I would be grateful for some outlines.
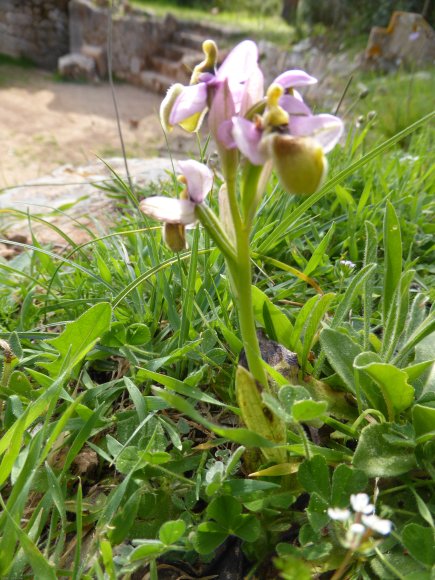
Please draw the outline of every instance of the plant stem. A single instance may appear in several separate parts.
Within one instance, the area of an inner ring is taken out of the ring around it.
[[[266,372],[262,362],[262,358],[257,335],[253,310],[252,291],[252,275],[250,259],[249,236],[248,232],[243,226],[237,233],[237,267],[231,271],[236,293],[240,330],[244,346],[249,369],[254,377],[264,388],[268,390],[268,381]]]
[[[309,440],[308,441],[307,435],[302,425],[298,422],[296,422],[296,427],[299,434],[302,440],[303,446],[304,446],[305,454],[307,460],[310,460],[312,456],[311,455]]]
[[[348,550],[340,566],[331,578],[331,580],[339,580],[343,577],[346,570],[351,560],[353,554],[353,550]]]
[[[257,336],[253,311],[252,290],[252,278],[249,237],[250,229],[249,225],[243,223],[241,217],[237,201],[236,186],[235,178],[228,178],[226,183],[228,200],[236,238],[236,251],[237,257],[236,264],[231,264],[227,261],[233,283],[233,291],[235,295],[238,313],[240,329],[249,369],[253,376],[268,391],[268,381],[266,372],[262,363],[262,358]]]

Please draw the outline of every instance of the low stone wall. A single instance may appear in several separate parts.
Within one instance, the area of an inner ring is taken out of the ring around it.
[[[0,0],[0,52],[14,57],[27,57],[41,67],[55,69],[59,57],[69,51],[68,0]]]
[[[169,17],[164,20],[157,19],[140,10],[129,8],[122,12],[114,15],[112,23],[112,69],[114,74],[121,78],[134,81],[139,73],[146,68],[148,64],[147,60],[158,52],[161,47],[177,28],[177,24],[175,20]],[[70,46],[66,52],[88,54],[90,47],[99,47],[105,51],[107,46],[108,20],[108,9],[96,6],[91,0],[71,0],[69,8]]]

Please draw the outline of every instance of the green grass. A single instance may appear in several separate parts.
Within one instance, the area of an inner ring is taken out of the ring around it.
[[[134,4],[145,9],[149,9],[157,15],[164,16],[169,12],[178,18],[212,24],[219,27],[219,25],[225,26],[234,31],[237,36],[242,37],[249,37],[257,40],[265,39],[283,46],[288,46],[296,39],[296,33],[294,27],[290,26],[278,15],[273,16],[262,14],[258,11],[254,14],[246,11],[228,12],[220,12],[216,14],[202,10],[186,7],[182,7],[170,2],[166,2],[142,0],[135,0]]]

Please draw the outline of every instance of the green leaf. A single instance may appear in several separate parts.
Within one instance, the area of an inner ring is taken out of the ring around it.
[[[298,352],[295,344],[292,344],[291,338],[293,333],[293,325],[279,307],[275,306],[265,294],[255,286],[252,286],[252,298],[255,318],[262,326],[266,327],[263,312],[266,307],[269,315],[269,320],[273,325],[277,342],[278,342],[290,350]]]
[[[320,335],[320,342],[323,350],[331,366],[344,382],[349,392],[355,394],[355,384],[353,364],[355,357],[361,353],[361,347],[349,338],[351,337],[331,328],[325,328]]]
[[[390,420],[394,420],[395,414],[405,410],[411,405],[414,399],[414,388],[408,382],[408,376],[405,371],[398,368],[391,364],[376,362],[372,362],[368,364],[361,364],[361,357],[357,357],[355,361],[355,368],[362,370],[370,376],[380,388],[388,409]]]
[[[260,523],[255,516],[251,515],[243,515],[239,518],[239,522],[234,530],[234,534],[243,540],[247,542],[254,542],[260,537],[262,530]]]
[[[331,323],[331,328],[337,328],[343,321],[349,312],[355,300],[360,289],[365,282],[366,279],[371,276],[371,275],[378,265],[374,264],[367,264],[353,277],[343,296],[342,296],[339,304],[337,308],[333,319]]]
[[[348,506],[351,494],[355,494],[364,491],[368,484],[368,476],[362,471],[352,468],[345,464],[341,464],[336,467],[333,473],[332,482],[331,505],[334,507],[344,508]]]
[[[159,537],[160,541],[164,544],[168,546],[175,543],[181,539],[184,534],[186,530],[186,525],[184,521],[180,519],[176,520],[171,520],[164,523],[161,527],[159,531]]]
[[[193,540],[193,544],[196,551],[200,554],[208,554],[214,552],[215,549],[225,541],[228,536],[227,532],[222,530],[218,525],[211,522],[204,522],[199,525],[197,533]]]
[[[128,498],[121,511],[116,514],[111,523],[111,527],[108,531],[108,536],[112,544],[113,545],[117,545],[122,543],[128,535],[131,528],[134,525],[142,494],[142,489],[138,489]]]
[[[435,431],[435,408],[416,404],[412,410],[413,424],[417,438],[418,437]]]
[[[281,488],[278,484],[266,481],[260,481],[244,479],[232,479],[225,482],[223,486],[223,490],[228,493],[243,500],[250,496],[259,492],[275,489],[275,490]]]
[[[173,393],[164,390],[157,387],[153,387],[154,392],[165,401],[178,410],[212,431],[220,436],[248,447],[273,447],[274,445],[271,441],[254,432],[247,429],[239,428],[224,428],[217,425],[208,420],[202,414],[195,410],[193,406],[181,397]]]
[[[127,329],[126,340],[127,344],[132,345],[140,345],[145,344],[149,342],[151,338],[151,334],[149,328],[145,324],[141,323],[135,323],[130,325]]]
[[[46,342],[50,344],[59,352],[59,356],[55,361],[48,363],[39,363],[43,367],[49,372],[50,376],[57,377],[68,358],[68,368],[73,369],[95,345],[102,335],[109,330],[111,321],[112,311],[110,304],[106,303],[100,303],[93,306],[73,322],[69,322],[61,335]]]
[[[230,530],[230,529],[234,530],[237,526],[242,511],[242,507],[240,503],[232,497],[227,495],[214,498],[207,508],[206,513],[207,513],[207,517],[214,520],[221,525],[223,529]]]
[[[376,269],[373,269],[369,276],[366,277],[363,288],[364,329],[364,350],[368,350],[370,345],[369,342],[371,317],[373,308],[373,298],[376,274]],[[365,237],[366,239],[363,266],[377,262],[377,239],[378,237],[376,228],[371,222],[367,221],[365,223]]]
[[[299,468],[298,477],[299,482],[306,491],[310,493],[315,492],[326,501],[329,502],[331,490],[330,489],[329,470],[325,458],[319,455],[316,455],[308,460],[303,461]]]
[[[287,555],[280,558],[275,558],[273,561],[275,568],[280,571],[280,578],[287,580],[312,580],[312,575],[311,570],[299,557],[291,555]]]
[[[398,341],[402,335],[408,317],[410,286],[415,274],[415,270],[408,270],[401,275],[399,282],[394,294],[392,303],[388,313],[387,319],[384,324],[381,355],[385,361],[389,361],[396,349]]]
[[[241,413],[242,418],[248,429],[277,444],[286,444],[286,432],[285,423],[281,417],[271,411],[263,402],[261,388],[250,373],[244,367],[238,366],[236,373],[236,394]],[[266,458],[277,463],[282,463],[286,461],[287,454],[284,449],[263,449],[262,451]]]
[[[333,223],[331,227],[320,243],[319,243],[309,261],[304,270],[304,274],[308,276],[312,274],[327,254],[327,249],[331,239],[335,231],[335,223]]]
[[[392,204],[388,201],[386,207],[384,222],[384,252],[385,256],[384,263],[384,277],[383,300],[383,319],[386,324],[388,312],[393,303],[393,296],[398,285],[402,271],[402,246],[400,226],[395,210]]]
[[[314,491],[311,495],[308,507],[307,508],[307,514],[309,522],[313,529],[313,530],[318,532],[328,524],[330,519],[327,513],[327,510],[329,506],[329,502],[323,498]]]
[[[155,372],[144,368],[139,368],[137,375],[137,379],[139,380],[149,379],[163,385],[169,389],[187,397],[201,401],[205,403],[208,403],[223,407],[232,408],[208,394],[203,392],[199,389],[189,385],[173,377]]]
[[[395,435],[391,431],[391,425],[387,423],[381,424],[374,424],[366,426],[362,431],[360,437],[353,459],[353,465],[357,468],[362,470],[370,477],[394,477],[405,473],[414,467],[416,462],[413,449],[406,447],[399,447],[386,440],[384,436]]]
[[[410,523],[403,529],[402,536],[402,540],[405,547],[413,558],[427,566],[431,566],[435,564],[435,533],[434,529],[428,527],[424,527],[414,523]]]
[[[305,422],[320,418],[324,415],[328,406],[326,402],[322,401],[304,400],[306,401],[298,401],[294,403],[292,407],[292,411],[293,419],[297,422]]]
[[[35,578],[43,578],[47,580],[56,580],[57,576],[54,568],[50,565],[34,543],[15,521],[5,506],[2,499],[0,499],[0,503],[7,518],[12,525],[15,532],[20,542],[22,548],[35,575]]]
[[[158,556],[164,552],[165,548],[164,544],[157,540],[142,540],[143,543],[133,551],[130,555],[130,561],[134,562],[145,559],[154,558]]]

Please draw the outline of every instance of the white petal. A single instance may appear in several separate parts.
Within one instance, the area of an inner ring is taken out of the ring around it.
[[[362,522],[369,528],[378,533],[382,535],[387,535],[391,532],[392,528],[392,523],[390,520],[382,519],[375,515],[362,515]]]
[[[331,519],[338,521],[344,521],[348,520],[351,514],[349,509],[332,508],[328,508],[328,514]]]
[[[351,494],[350,500],[352,507],[354,511],[368,515],[373,513],[375,509],[373,505],[369,503],[369,496],[363,492],[359,494]]]
[[[143,213],[152,218],[164,223],[179,224],[186,225],[195,222],[195,204],[187,200],[181,200],[159,196],[154,196],[145,199],[140,202],[140,208]]]
[[[187,191],[192,202],[197,203],[202,203],[211,190],[213,183],[213,173],[206,165],[195,160],[187,160],[183,161],[178,161],[178,167],[186,179],[187,183]]]

